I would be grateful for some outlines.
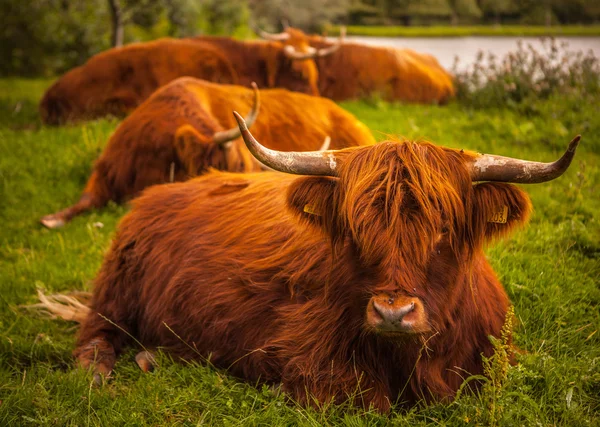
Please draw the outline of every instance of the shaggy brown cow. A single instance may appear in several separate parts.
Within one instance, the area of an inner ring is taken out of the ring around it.
[[[335,54],[315,59],[319,75],[319,90],[321,95],[338,101],[378,94],[387,100],[420,103],[446,103],[455,93],[452,76],[445,70],[433,56],[416,52],[410,49],[400,49],[368,46],[356,43],[344,43],[337,49]],[[308,36],[300,30],[289,27],[283,33],[271,34],[261,32],[261,36],[269,39],[281,41],[293,47],[309,45],[321,49],[331,47],[332,43],[319,36]]]
[[[564,156],[555,163],[545,164],[447,149],[427,143],[385,142],[373,146],[314,153],[276,152],[256,143],[239,118],[248,147],[256,157],[272,168],[288,172],[321,176],[298,177],[271,172],[243,175],[215,171],[185,183],[152,187],[136,200],[133,210],[124,218],[97,277],[89,314],[82,324],[74,354],[83,367],[94,366],[95,373],[110,374],[121,350],[135,341],[150,348],[159,346],[184,359],[210,359],[211,363],[251,382],[282,383],[283,389],[299,402],[341,402],[351,396],[355,404],[387,411],[392,403],[452,397],[466,375],[482,373],[481,353],[489,357],[493,350],[487,336],[500,334],[509,300],[481,249],[486,241],[505,235],[526,221],[532,208],[525,192],[513,185],[498,182],[472,183],[476,181],[542,182],[556,178],[568,168],[580,138],[573,140]]]
[[[317,80],[318,76],[314,61],[305,58],[304,52],[284,47],[280,42],[240,41],[225,37],[204,37],[195,39],[163,39],[111,49],[96,55],[84,64],[66,73],[48,89],[40,104],[40,113],[43,121],[48,124],[59,124],[68,121],[100,117],[108,114],[125,115],[145,100],[158,88],[179,77],[191,76],[219,83],[228,83],[249,86],[253,81],[263,88],[281,87],[318,96]]]
[[[75,216],[92,208],[102,207],[110,200],[121,202],[134,196],[148,186],[173,181],[183,181],[206,171],[209,167],[236,172],[259,171],[260,167],[248,152],[241,139],[229,144],[225,143],[239,137],[239,130],[231,114],[232,109],[247,111],[251,108],[251,90],[240,86],[219,85],[188,77],[179,79],[160,89],[123,121],[112,136],[95,166],[79,202],[63,211],[42,218],[42,224],[50,228],[60,227]],[[315,143],[329,136],[332,140],[331,148],[339,148],[376,143],[367,127],[330,100],[278,89],[261,90],[264,100],[262,111],[255,125],[255,131],[269,146],[282,150],[314,150],[319,148]],[[235,131],[227,132],[222,130],[232,127]]]

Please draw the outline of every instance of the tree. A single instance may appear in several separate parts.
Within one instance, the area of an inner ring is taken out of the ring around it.
[[[600,19],[600,1],[596,0],[583,0],[583,7],[585,14],[591,18],[592,22],[597,23]]]
[[[125,32],[127,27],[133,25],[148,30],[157,24],[163,18],[166,22],[167,8],[176,3],[166,0],[107,0],[110,12],[111,22],[111,44],[113,47],[122,46],[127,39]]]
[[[484,14],[493,16],[496,24],[499,25],[501,16],[517,12],[518,8],[516,4],[511,0],[481,0],[479,5]]]
[[[366,1],[358,0],[352,0],[348,8],[348,20],[350,24],[355,24],[362,25],[367,24],[370,22],[377,21],[379,17],[383,14],[383,8],[380,8],[375,5],[370,4]]]
[[[231,0],[227,1],[219,0],[202,0],[201,5],[200,22],[197,22],[200,33],[227,35],[232,35],[241,27],[246,27],[249,19],[249,12],[246,0]]]
[[[124,27],[123,16],[121,7],[118,0],[108,0],[108,2],[111,18],[111,45],[114,47],[118,47],[123,45]]]
[[[409,25],[413,18],[449,18],[452,14],[452,10],[447,0],[388,0],[389,12],[390,16],[397,17],[403,19],[405,25]]]
[[[475,0],[449,0],[449,3],[452,9],[452,24],[457,25],[460,18],[465,18],[470,19],[477,18],[481,18],[482,14],[481,10],[478,6]]]
[[[406,11],[407,15],[416,16],[443,17],[448,17],[453,13],[447,0],[411,0],[408,4]]]
[[[4,17],[0,30],[0,55],[3,59],[0,63],[0,75],[49,76],[62,72],[82,63],[93,54],[108,47],[109,33],[106,26],[107,6],[105,0],[91,0],[83,2],[69,2],[62,0],[1,0],[0,5],[0,16]]]
[[[198,21],[202,13],[200,4],[195,0],[166,0],[166,6],[167,18],[170,24],[169,35],[175,37],[188,37],[196,35],[198,32]]]
[[[334,22],[342,20],[346,17],[350,0],[305,0],[301,2],[293,0],[250,0],[249,4],[255,22],[270,30],[280,30],[281,19],[286,19],[292,26],[296,26],[310,32],[319,31],[323,25],[329,22]]]

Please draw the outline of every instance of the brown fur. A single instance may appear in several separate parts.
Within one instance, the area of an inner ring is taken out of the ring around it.
[[[313,61],[293,61],[284,56],[282,43],[276,42],[244,42],[225,37],[203,37],[195,39],[161,39],[149,42],[129,44],[123,47],[110,49],[94,56],[83,65],[71,70],[56,81],[46,92],[40,104],[40,113],[43,121],[48,124],[60,124],[65,122],[99,117],[109,114],[121,116],[128,113],[145,100],[158,88],[179,77],[191,76],[218,83],[238,84],[248,86],[254,81],[262,88],[281,87],[318,96],[316,68]]]
[[[482,373],[481,353],[489,357],[494,352],[487,336],[500,334],[509,300],[483,253],[484,242],[509,232],[527,220],[531,209],[527,195],[514,185],[493,183],[471,184],[466,163],[472,155],[423,143],[386,142],[368,147],[344,149],[337,154],[340,178],[298,177],[271,172],[241,175],[214,171],[188,182],[152,187],[136,200],[133,209],[123,220],[96,280],[90,315],[82,325],[74,353],[83,367],[94,364],[96,372],[109,373],[123,347],[133,344],[128,334],[150,349],[159,346],[184,359],[210,358],[211,363],[251,382],[281,383],[290,396],[301,403],[341,402],[352,396],[353,404],[385,411],[396,401],[410,404],[420,399],[432,400],[453,397],[466,375]],[[386,293],[421,300],[432,332],[382,336],[365,324],[365,314],[372,298]],[[509,207],[509,221],[505,224],[492,224],[487,221],[503,204]],[[303,212],[308,203],[317,215]]]
[[[241,138],[223,146],[215,145],[211,139],[215,132],[237,126],[231,111],[248,112],[252,106],[252,91],[240,86],[220,85],[193,78],[181,78],[160,89],[123,121],[111,137],[103,153],[97,161],[79,203],[56,214],[44,217],[41,222],[50,227],[60,225],[92,207],[102,207],[109,201],[123,202],[136,195],[148,186],[169,182],[172,166],[174,181],[183,181],[205,172],[210,167],[233,172],[259,171],[260,166],[247,150]],[[330,136],[332,149],[376,143],[370,131],[352,115],[329,100],[279,89],[261,90],[261,110],[252,129],[268,146],[279,150],[298,151],[319,150],[319,142]]]
[[[346,42],[335,53],[315,60],[318,69],[319,81],[319,90],[321,95],[337,101],[359,98],[375,94],[381,95],[385,100],[417,103],[445,103],[454,96],[455,92],[452,76],[445,70],[433,56],[416,52],[410,49],[398,49],[386,47],[376,47]],[[291,35],[287,43],[296,46],[312,45],[317,48],[329,47],[332,43],[319,36],[307,36],[302,31],[289,27],[286,32]]]

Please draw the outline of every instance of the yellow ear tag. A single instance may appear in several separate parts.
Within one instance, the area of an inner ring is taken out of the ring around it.
[[[507,222],[508,214],[508,208],[505,204],[504,206],[492,215],[492,216],[488,221],[488,222],[497,223],[501,223],[503,224]]]
[[[306,204],[303,209],[304,212],[310,214],[318,216],[322,216],[316,211],[314,206],[309,204]]]

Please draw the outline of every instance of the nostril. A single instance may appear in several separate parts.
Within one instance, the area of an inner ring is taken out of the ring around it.
[[[387,322],[398,322],[402,320],[408,313],[412,312],[415,308],[415,303],[413,302],[397,308],[391,307],[387,307],[379,305],[377,301],[373,301],[373,308],[380,317]]]
[[[382,319],[386,319],[386,317],[384,313],[385,309],[379,306],[376,301],[373,301],[372,304],[373,307],[376,312]]]
[[[411,303],[399,308],[399,309],[395,310],[395,318],[396,320],[400,320],[409,313],[413,311],[415,308],[415,304],[416,303],[412,302]]]

